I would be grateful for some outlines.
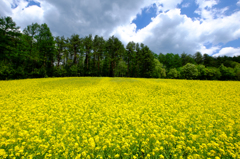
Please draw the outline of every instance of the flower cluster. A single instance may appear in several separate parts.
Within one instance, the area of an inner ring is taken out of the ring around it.
[[[158,158],[162,159],[167,158],[240,158],[240,83],[231,81],[198,81],[176,80],[119,78],[85,78],[59,78],[33,79],[9,81],[0,81],[0,158],[96,158]]]

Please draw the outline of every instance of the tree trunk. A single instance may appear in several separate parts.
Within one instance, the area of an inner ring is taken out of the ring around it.
[[[128,58],[128,69],[127,74],[129,78],[129,56]]]
[[[76,47],[74,47],[74,64],[76,64],[76,53],[77,55]]]
[[[100,72],[100,57],[98,55],[98,72]]]
[[[60,52],[58,55],[58,64],[57,65],[59,69],[60,57]]]

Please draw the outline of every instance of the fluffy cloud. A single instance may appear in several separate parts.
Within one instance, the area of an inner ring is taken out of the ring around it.
[[[235,19],[240,16],[240,12],[236,12],[230,16],[224,16],[223,18],[219,18],[210,20],[193,20],[185,15],[181,15],[180,9],[173,9],[167,12],[159,14],[157,17],[153,18],[151,23],[147,26],[135,33],[134,27],[129,26],[118,28],[117,32],[119,37],[124,41],[133,41],[142,42],[150,47],[154,52],[158,53],[160,52],[165,53],[170,52],[177,53],[181,53],[184,51],[190,54],[192,54],[197,51],[201,51],[202,53],[213,54],[221,48],[218,44],[238,39],[240,36],[240,21]],[[209,43],[214,45],[210,48],[206,48],[204,44],[209,44]]]
[[[35,6],[25,7],[29,4],[24,0],[2,0],[0,3],[0,12],[1,16],[12,16],[14,21],[23,28],[32,23],[47,23],[54,35],[63,35],[68,37],[75,33],[83,37],[89,34],[105,36],[103,37],[107,38],[112,35],[116,36],[126,44],[130,41],[134,41],[148,45],[150,49],[157,53],[161,52],[164,53],[170,52],[177,53],[187,52],[186,53],[192,54],[198,51],[212,55],[222,49],[219,43],[225,43],[240,38],[240,21],[238,17],[240,16],[240,11],[237,11],[227,17],[224,13],[229,9],[227,7],[220,9],[213,8],[218,4],[219,0],[195,0],[199,7],[195,12],[200,15],[200,18],[194,19],[181,14],[181,10],[176,7],[184,1],[182,0],[133,0],[129,1],[125,0],[120,1],[104,0],[84,0],[80,1],[76,0],[34,0],[42,5],[41,7]],[[154,3],[157,7],[157,16],[152,18],[151,23],[140,30],[136,30],[137,26],[132,21],[137,14],[141,14],[143,8],[151,7]],[[11,9],[11,5],[17,5],[16,9]],[[206,44],[211,44],[213,47],[206,47]]]
[[[132,1],[124,0],[120,1],[104,0],[105,1],[97,0],[93,0],[89,1],[85,0],[81,1],[75,0],[67,0],[69,1],[61,0],[56,1],[54,0],[34,0],[40,3],[41,7],[36,6],[32,6],[25,8],[28,3],[24,0],[17,0],[19,1],[11,0],[12,1],[3,0],[1,7],[2,6],[7,5],[8,11],[4,11],[3,15],[9,15],[13,17],[13,18],[22,29],[29,25],[33,22],[43,23],[47,23],[51,29],[54,35],[61,35],[70,36],[75,33],[81,36],[85,36],[89,34],[96,34],[104,36],[106,38],[123,26],[132,25],[130,24],[137,14],[141,14],[142,9],[150,6],[155,3],[158,7],[158,11],[164,11],[172,9],[176,7],[176,5],[182,2],[182,0],[130,0]],[[10,9],[11,4],[17,5],[18,7],[14,9]]]
[[[28,3],[24,0],[13,1],[2,0],[4,1],[0,1],[1,10],[0,12],[1,16],[12,16],[15,22],[23,28],[29,25],[33,22],[43,23],[47,23],[55,35],[62,35],[69,36],[75,33],[84,36],[90,34],[95,34],[102,35],[108,37],[113,32],[115,28],[119,26],[128,24],[135,18],[138,13],[141,13],[141,9],[150,5],[155,1],[151,0],[145,0],[117,1],[107,0],[103,1],[99,0],[93,0],[89,1],[85,0],[81,1],[75,0],[67,0],[69,1],[61,0],[56,1],[54,0],[34,0],[40,3],[42,7],[34,6],[26,7]],[[11,5],[17,5],[16,9],[11,9]]]
[[[33,23],[43,23],[44,19],[43,20],[44,9],[46,8],[41,8],[37,6],[31,6],[26,8],[26,7],[28,4],[28,2],[24,1],[20,1],[20,2],[16,8],[12,10],[12,17],[15,22],[16,20],[17,25],[20,25],[23,30],[27,25],[29,25]]]
[[[206,10],[206,8],[211,8],[218,3],[216,1],[197,1],[200,7],[199,6],[203,18],[193,20],[185,15],[182,15],[180,9],[171,9],[170,11],[158,14],[157,17],[153,18],[151,23],[147,26],[135,33],[134,27],[127,26],[123,27],[117,29],[117,35],[124,41],[133,41],[142,42],[150,47],[154,52],[158,53],[160,52],[165,53],[169,52],[178,53],[187,52],[185,53],[193,54],[197,51],[211,55],[217,52],[221,49],[220,43],[226,43],[233,40],[240,38],[240,21],[238,17],[240,16],[240,12],[236,12],[229,16],[224,15],[223,9],[212,9],[207,10],[211,16],[209,16],[202,10]],[[212,47],[208,48],[204,45],[212,43]]]
[[[233,56],[231,57],[236,56],[240,55],[240,47],[236,48],[230,47],[224,47],[226,48],[222,48],[219,52],[219,53],[212,55],[215,56]]]
[[[0,3],[0,16],[3,16],[10,15],[12,11],[11,8],[11,3],[7,0],[1,0]]]
[[[89,1],[85,0],[81,1],[75,0],[59,0],[57,1],[53,0],[49,0],[42,4],[43,8],[47,6],[51,6],[51,9],[45,10],[44,14],[44,18],[48,25],[58,34],[63,34],[69,36],[75,33],[81,36],[85,36],[89,34],[96,34],[104,36],[105,38],[109,37],[114,30],[115,29],[120,26],[129,24],[141,10],[144,6],[148,6],[152,4],[152,2],[146,0],[116,1],[107,0],[103,1],[97,0],[93,0]]]

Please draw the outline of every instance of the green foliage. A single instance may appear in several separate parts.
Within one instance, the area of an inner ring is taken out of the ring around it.
[[[162,78],[166,78],[166,70],[169,70],[167,74],[168,78],[192,79],[229,80],[240,80],[240,56],[229,57],[225,56],[221,57],[213,57],[206,54],[202,55],[200,52],[196,52],[193,56],[185,53],[180,54],[167,53],[158,55],[150,50],[149,47],[132,41],[127,44],[126,49],[118,38],[113,36],[105,41],[103,37],[96,35],[93,38],[91,34],[85,37],[81,37],[77,34],[73,34],[70,38],[60,37],[58,36],[54,38],[47,24],[43,24],[33,23],[24,28],[22,33],[11,17],[0,17],[0,80],[10,79],[33,78],[75,76],[111,76],[109,77],[119,76],[123,77]]]
[[[1,65],[0,68],[0,80],[4,80],[11,79],[11,78],[15,73],[14,69],[10,66],[8,65]]]
[[[90,74],[91,70],[89,70],[90,66],[89,67],[90,63],[89,65],[90,62],[91,54],[93,47],[93,41],[91,33],[90,35],[85,37],[83,40],[83,44],[85,56],[84,67],[84,74],[85,76],[89,76],[91,73]]]
[[[79,76],[78,71],[78,69],[77,65],[72,65],[69,70],[69,75],[72,76]]]
[[[20,27],[17,27],[15,22],[13,21],[11,17],[3,17],[1,18],[0,19],[0,59],[6,62],[10,62],[14,57],[16,59],[18,55],[17,54],[17,47],[19,42],[19,38],[21,35],[20,31]]]
[[[204,54],[203,57],[203,64],[207,67],[217,67],[217,64],[216,59],[215,59],[211,56],[207,55],[209,54]]]
[[[105,46],[106,42],[103,37],[99,37],[97,34],[94,38],[93,43],[93,51],[92,62],[93,60],[92,65],[92,67],[91,67],[94,72],[94,74],[92,75],[99,76],[103,73],[101,72],[102,68],[102,64],[101,64],[104,56]]]
[[[233,80],[235,78],[235,74],[234,69],[230,67],[225,67],[222,63],[221,66],[219,68],[220,71],[222,76],[221,77],[222,80],[229,80],[227,79]]]
[[[127,65],[121,58],[117,65],[115,69],[115,76],[118,77],[122,77],[126,76],[127,70]]]
[[[136,68],[136,44],[132,41],[133,42],[129,42],[126,47],[126,54],[125,59],[127,62],[127,75],[128,77],[132,77],[134,76],[134,72]]]
[[[17,68],[14,76],[16,76],[13,78],[18,79],[24,79],[26,77],[24,68],[20,66],[17,67],[19,68]]]
[[[158,59],[155,58],[154,61],[155,68],[154,68],[152,77],[155,78],[167,77],[166,76],[165,69],[164,69],[162,64],[160,63]]]
[[[216,80],[220,79],[221,75],[221,73],[219,69],[214,67],[207,67],[206,70],[207,75],[206,76],[208,80]]]
[[[198,75],[198,69],[197,68],[194,64],[188,63],[184,66],[183,67],[182,72],[183,76],[187,79],[193,79],[197,77]]]
[[[178,69],[177,67],[177,77],[180,79],[184,79],[185,77],[184,78],[182,71],[183,73],[183,67],[179,67]]]
[[[106,44],[106,49],[108,50],[107,52],[109,57],[110,67],[109,72],[110,70],[109,75],[110,77],[114,77],[114,71],[118,61],[119,61],[122,56],[124,52],[124,47],[121,41],[117,38],[113,36],[109,38]]]
[[[66,48],[65,39],[63,35],[61,38],[58,36],[55,38],[56,50],[56,58],[55,58],[57,61],[57,67],[59,67],[61,61],[64,57],[64,52],[63,54],[64,50],[65,46]]]
[[[145,45],[141,44],[141,48],[142,58],[140,64],[141,62],[140,71],[140,76],[143,77],[148,78],[152,77],[152,76],[154,69],[155,65],[154,64],[154,57],[149,48],[147,47],[149,46],[143,46]]]
[[[183,66],[184,66],[188,63],[196,64],[195,63],[195,62],[192,56],[187,54],[183,52],[181,55],[182,65]]]
[[[197,65],[198,73],[198,79],[204,80],[205,78],[206,80],[207,72],[207,71],[204,65]]]
[[[235,78],[236,80],[240,80],[240,68],[236,68],[238,69],[235,69]]]
[[[177,72],[176,68],[171,68],[173,69],[170,69],[167,75],[168,78],[175,79],[178,77],[178,70]]]
[[[64,68],[58,67],[54,67],[54,77],[66,77],[67,76],[67,72]]]
[[[193,57],[195,61],[198,65],[201,64],[203,64],[203,57],[201,53],[200,52],[196,52]]]

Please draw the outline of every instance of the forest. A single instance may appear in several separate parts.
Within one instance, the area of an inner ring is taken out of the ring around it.
[[[54,37],[46,23],[43,24],[33,23],[24,28],[22,32],[11,17],[0,17],[0,80],[33,78],[56,77],[91,76],[94,77],[123,77],[148,78],[190,79],[211,80],[240,80],[240,55],[232,57],[225,56],[221,57],[213,57],[209,55],[198,52],[192,55],[183,52],[182,55],[170,53],[165,54],[152,52],[146,45],[133,42],[129,42],[126,46],[116,37],[112,36],[107,39],[97,35],[94,36],[90,35],[83,37],[75,33],[70,37],[58,36]]]

